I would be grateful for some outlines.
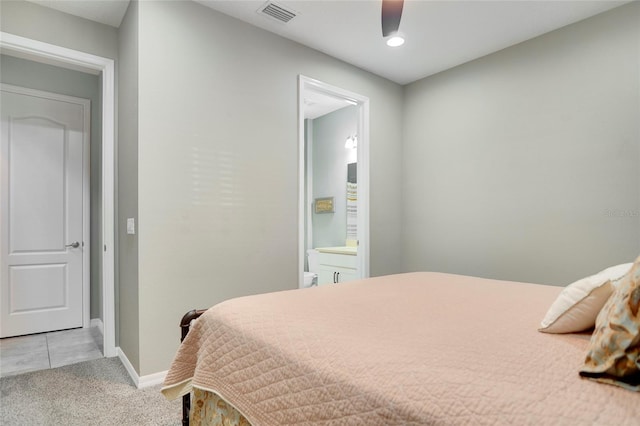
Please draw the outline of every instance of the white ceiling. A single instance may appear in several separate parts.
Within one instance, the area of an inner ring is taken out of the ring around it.
[[[341,98],[337,98],[320,92],[309,90],[304,91],[304,118],[310,119],[314,119],[327,114],[338,110],[353,104]]]
[[[405,84],[475,59],[629,2],[606,0],[546,0],[538,1],[526,0],[496,1],[474,0],[405,0],[400,30],[406,37],[406,44],[398,49],[385,46],[380,27],[381,0],[305,0],[275,0],[280,4],[299,13],[287,25],[256,12],[266,0],[196,0],[197,2],[251,24],[313,48],[401,84]],[[117,27],[120,24],[129,0],[30,0],[35,3]]]

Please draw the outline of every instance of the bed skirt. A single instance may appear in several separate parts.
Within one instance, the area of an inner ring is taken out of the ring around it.
[[[198,425],[233,426],[251,426],[250,422],[232,406],[222,399],[215,393],[193,387],[192,400],[190,415],[190,425],[200,426]]]

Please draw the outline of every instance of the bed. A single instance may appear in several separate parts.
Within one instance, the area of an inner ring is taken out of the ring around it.
[[[638,425],[640,421],[640,393],[583,379],[577,373],[583,365],[591,333],[549,334],[537,332],[542,317],[563,288],[439,273],[422,272],[386,276],[341,284],[237,298],[216,305],[195,319],[166,377],[162,391],[169,400],[191,393],[191,424],[312,425],[392,425],[573,424]]]

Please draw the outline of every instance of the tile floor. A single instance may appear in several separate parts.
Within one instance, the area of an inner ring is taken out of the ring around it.
[[[10,338],[0,339],[0,377],[9,376],[39,370],[53,368],[103,357],[103,351],[102,334],[96,326],[89,328],[82,328]]]

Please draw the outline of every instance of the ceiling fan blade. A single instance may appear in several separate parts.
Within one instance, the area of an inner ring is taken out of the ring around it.
[[[384,38],[398,31],[402,15],[403,6],[404,0],[382,0],[382,16],[381,20],[382,24],[382,32]]]

